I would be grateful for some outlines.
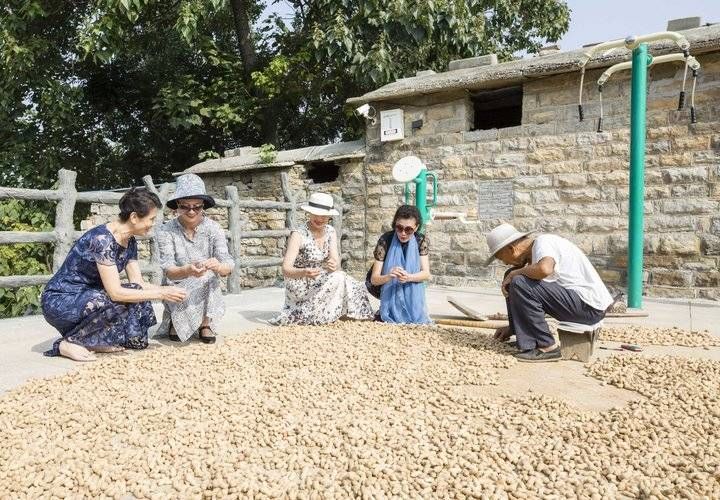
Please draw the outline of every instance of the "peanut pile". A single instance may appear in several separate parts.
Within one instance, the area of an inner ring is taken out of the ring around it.
[[[0,498],[319,498],[598,498],[676,496],[717,498],[720,494],[720,362],[618,355],[590,365],[589,373],[602,381],[642,393],[647,398],[604,413],[585,412],[545,396],[530,394],[524,398],[467,396],[456,386],[497,384],[515,362],[510,349],[481,333],[426,327],[404,327],[365,322],[343,322],[325,327],[287,327],[255,331],[214,346],[195,344],[180,348],[159,347],[142,353],[110,356],[63,376],[31,382],[0,397]]]
[[[706,331],[691,331],[682,329],[675,327],[670,328],[664,327],[655,327],[636,325],[610,326],[607,324],[602,329],[600,336],[600,340],[614,341],[627,343],[670,346],[674,345],[690,347],[716,347],[720,346],[720,338],[712,335]]]

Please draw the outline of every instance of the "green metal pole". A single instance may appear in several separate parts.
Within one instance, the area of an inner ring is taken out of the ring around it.
[[[646,124],[646,107],[647,71],[648,57],[647,44],[641,43],[632,53],[631,110],[630,164],[629,197],[628,254],[628,306],[632,308],[642,308],[643,274],[644,216],[644,167]]]
[[[429,216],[427,206],[427,170],[423,169],[414,180],[416,184],[415,204],[421,215],[423,227],[429,220]]]

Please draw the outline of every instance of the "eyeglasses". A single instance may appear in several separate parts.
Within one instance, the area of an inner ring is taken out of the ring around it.
[[[204,204],[196,205],[182,205],[178,204],[177,209],[180,211],[189,213],[190,212],[197,212],[195,213],[202,211],[204,208]]]
[[[402,233],[406,235],[410,235],[414,233],[416,230],[416,228],[411,226],[403,226],[399,224],[396,224],[395,229],[397,233]]]

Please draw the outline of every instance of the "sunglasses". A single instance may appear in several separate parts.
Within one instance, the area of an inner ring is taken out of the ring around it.
[[[411,226],[405,226],[398,224],[396,224],[395,229],[397,233],[401,233],[406,235],[410,235],[414,233],[416,230],[416,228]]]
[[[180,203],[177,207],[178,210],[184,212],[199,212],[203,210],[204,208],[204,204],[196,205],[180,205]]]

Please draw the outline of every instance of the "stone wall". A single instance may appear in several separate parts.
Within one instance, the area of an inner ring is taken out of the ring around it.
[[[577,120],[578,73],[538,79],[524,85],[522,126],[469,132],[474,112],[467,96],[454,94],[427,96],[388,106],[381,102],[373,104],[378,110],[403,107],[406,139],[386,144],[379,141],[379,124],[368,126],[366,166],[367,194],[365,265],[369,265],[376,236],[388,229],[395,207],[401,203],[401,187],[390,177],[393,163],[407,154],[419,155],[440,178],[437,211],[466,212],[471,224],[456,221],[434,222],[428,230],[432,242],[431,261],[434,283],[448,285],[496,285],[503,269],[481,265],[488,253],[482,234],[501,221],[510,221],[521,229],[553,232],[569,238],[586,251],[609,286],[624,287],[626,263],[629,156],[629,71],[616,74],[604,88],[604,132],[596,133],[599,106],[596,82],[602,69],[586,74],[584,123]],[[649,78],[645,205],[645,291],[652,296],[720,298],[720,54],[697,57],[702,66],[696,93],[697,124],[689,124],[689,91],[686,110],[676,112],[683,65],[670,63],[649,69]],[[411,121],[423,119],[423,128],[411,132]]]
[[[366,199],[363,162],[361,158],[336,162],[340,168],[338,179],[332,182],[315,183],[307,177],[306,167],[301,164],[283,168],[258,168],[241,172],[224,172],[202,175],[208,193],[219,198],[226,198],[225,187],[229,185],[237,186],[241,199],[284,201],[279,173],[288,171],[292,189],[298,201],[305,201],[312,192],[323,192],[332,194],[345,205],[341,243],[343,267],[360,276],[364,265],[365,231],[364,204]],[[241,210],[241,231],[280,229],[286,228],[286,210],[251,210]],[[242,256],[248,258],[283,257],[287,237],[242,238]],[[241,286],[245,288],[280,285],[282,281],[282,274],[279,266],[241,270]],[[85,230],[100,224],[106,223],[116,218],[119,212],[117,205],[92,204],[91,215],[81,223],[81,229]],[[226,229],[228,228],[228,209],[216,207],[207,211],[207,215]],[[150,256],[148,241],[140,241],[139,252],[141,260],[149,261]],[[303,224],[305,220],[304,212],[298,209],[296,225]],[[172,210],[165,210],[166,219],[174,217]]]
[[[299,164],[285,168],[260,168],[239,173],[225,172],[214,174],[202,174],[208,191],[216,196],[225,197],[225,185],[236,185],[241,199],[250,199],[284,201],[279,173],[288,171],[292,189],[298,201],[305,201],[312,192],[325,192],[333,195],[338,199],[343,199],[347,207],[343,219],[343,235],[341,243],[343,265],[348,268],[352,268],[352,262],[361,258],[364,246],[364,210],[356,210],[363,206],[365,198],[362,160],[339,161],[340,171],[337,181],[316,184],[307,177],[306,166]],[[241,226],[243,231],[270,229],[282,229],[286,227],[286,210],[243,210]],[[252,258],[271,257],[283,257],[287,238],[266,237],[242,239],[242,253],[244,257]],[[241,271],[241,287],[278,286],[282,281],[282,274],[279,266],[246,270]],[[227,211],[223,210],[217,216],[217,220],[227,228]],[[296,225],[304,224],[305,216],[303,210],[298,210]]]

